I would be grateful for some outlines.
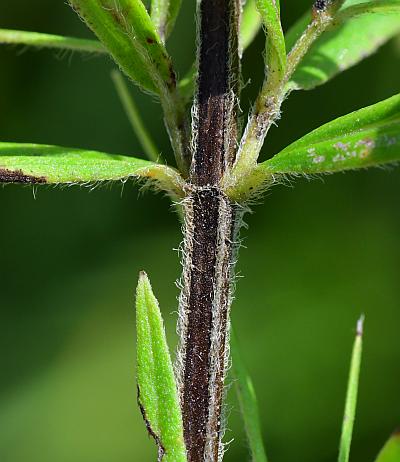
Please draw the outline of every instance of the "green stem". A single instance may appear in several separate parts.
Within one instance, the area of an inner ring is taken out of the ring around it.
[[[117,92],[124,109],[133,129],[147,157],[154,162],[159,162],[160,156],[159,151],[153,142],[143,122],[134,100],[129,90],[125,80],[120,72],[115,70],[110,73]]]
[[[253,110],[246,127],[239,149],[234,167],[224,180],[225,188],[230,189],[244,181],[247,176],[256,168],[258,158],[266,136],[271,126],[279,119],[281,106],[287,94],[287,84],[299,64],[314,42],[326,29],[333,21],[334,17],[334,13],[338,8],[338,2],[334,2],[322,10],[313,9],[312,21],[298,40],[288,55],[286,70],[282,79],[278,82],[267,75],[265,79],[261,90],[256,100]]]
[[[354,343],[350,368],[347,390],[345,406],[339,452],[338,462],[348,462],[352,437],[356,409],[358,389],[360,369],[362,353],[362,342],[364,317],[362,317],[358,320],[357,325],[356,338]]]

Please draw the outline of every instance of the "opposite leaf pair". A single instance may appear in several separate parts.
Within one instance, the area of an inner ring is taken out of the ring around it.
[[[237,201],[245,201],[259,189],[274,182],[278,175],[323,173],[371,166],[396,161],[400,158],[399,97],[394,97],[334,121],[314,131],[286,148],[270,160],[260,164],[256,163],[265,135],[280,113],[280,106],[287,93],[295,89],[310,89],[325,82],[374,51],[384,42],[400,31],[400,0],[317,2],[312,12],[306,13],[284,36],[280,22],[279,2],[268,0],[249,0],[245,3],[240,32],[240,45],[243,50],[255,36],[262,20],[267,34],[266,79],[242,139],[235,164],[223,181],[223,187],[227,195]],[[111,180],[124,180],[133,177],[155,179],[160,188],[167,191],[175,198],[182,198],[188,162],[188,135],[185,119],[185,99],[179,92],[170,58],[163,43],[172,29],[180,7],[180,1],[153,1],[150,15],[140,0],[93,0],[89,1],[72,0],[72,4],[102,42],[7,30],[0,30],[0,43],[18,43],[111,54],[123,71],[141,87],[158,95],[164,111],[164,116],[181,176],[171,168],[155,164],[159,159],[156,147],[149,138],[121,77],[114,74],[117,89],[145,151],[155,163],[146,163],[142,160],[80,150],[57,147],[3,143],[0,147],[0,181],[5,182],[57,183],[72,184]],[[193,71],[188,81],[196,77]]]

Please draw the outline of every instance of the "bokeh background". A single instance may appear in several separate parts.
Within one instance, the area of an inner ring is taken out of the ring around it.
[[[8,186],[0,189],[0,458],[1,462],[119,462],[156,460],[155,446],[146,434],[136,403],[135,389],[134,290],[140,268],[149,273],[162,308],[172,349],[176,344],[175,327],[178,292],[174,284],[180,273],[177,251],[181,238],[180,227],[166,197],[139,192],[132,183],[94,189]],[[350,354],[357,317],[366,314],[366,333],[359,402],[352,454],[352,462],[372,462],[384,440],[400,423],[400,287],[400,169],[379,169],[335,175],[274,188],[247,219],[250,228],[244,232],[233,317],[245,360],[251,372],[258,395],[265,441],[272,462],[298,461],[333,462],[336,457]],[[10,47],[0,48],[0,140],[67,145],[138,155],[142,151],[126,120],[109,77],[112,62],[101,57]],[[377,54],[313,92],[293,94],[285,104],[279,128],[271,130],[263,155],[271,155],[292,141],[326,121],[399,92],[400,40],[394,39]],[[0,27],[22,29],[84,37],[92,36],[63,0],[1,0],[0,5]],[[194,58],[194,2],[185,2],[169,48],[182,75]],[[230,442],[226,462],[249,460],[238,407],[231,392],[226,440]],[[261,33],[244,57],[245,80],[251,79],[243,94],[244,111],[254,97],[261,80],[263,39]],[[158,104],[133,89],[144,118],[164,155],[171,158]],[[281,4],[285,28],[307,8],[307,0]]]

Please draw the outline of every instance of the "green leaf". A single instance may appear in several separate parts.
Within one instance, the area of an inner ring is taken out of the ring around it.
[[[256,36],[260,29],[261,25],[261,17],[257,9],[256,4],[256,0],[247,0],[243,8],[240,24],[239,47],[242,53],[252,42]]]
[[[350,448],[355,417],[358,389],[360,370],[362,351],[362,347],[363,325],[364,319],[362,316],[357,323],[356,337],[353,348],[347,389],[345,406],[339,450],[338,462],[348,462],[349,458]]]
[[[281,81],[284,75],[286,68],[286,52],[285,41],[280,20],[279,3],[277,4],[275,0],[256,0],[256,5],[267,33],[266,60],[268,78],[272,85]]]
[[[332,172],[373,166],[400,161],[400,94],[383,101],[341,117],[318,128],[291,144],[278,154],[259,165],[259,169],[267,173],[307,174]]]
[[[350,18],[361,15],[366,14],[372,14],[376,13],[385,14],[393,14],[391,13],[399,14],[400,10],[400,0],[374,0],[360,3],[350,6],[339,12],[334,21],[343,22]]]
[[[263,442],[262,436],[260,419],[255,392],[251,378],[248,373],[241,357],[234,332],[232,330],[231,335],[231,343],[232,365],[238,399],[241,409],[241,413],[244,423],[252,458],[252,462],[267,462],[267,458]]]
[[[0,44],[19,44],[44,48],[51,48],[85,52],[108,53],[101,43],[95,40],[90,40],[40,33],[14,30],[4,29],[0,29]]]
[[[175,22],[179,13],[181,5],[181,0],[151,0],[151,18],[162,41],[166,40],[174,28]]]
[[[140,177],[155,180],[161,188],[177,196],[181,196],[181,177],[175,170],[169,167],[144,160],[126,156],[108,154],[100,152],[80,149],[45,145],[0,142],[0,183],[55,184],[73,184],[92,183],[102,181],[126,180],[133,177],[140,178]]]
[[[187,457],[184,443],[182,419],[174,373],[165,335],[163,323],[157,300],[154,295],[147,274],[141,271],[136,294],[137,359],[138,401],[150,435],[154,437],[159,449],[159,460],[166,462],[185,462]]]
[[[175,76],[173,72],[170,59],[159,37],[143,3],[139,0],[70,0],[71,4],[108,50],[124,72],[135,82],[145,89],[158,94],[162,94],[169,88],[175,88]]]
[[[351,8],[359,9],[358,1],[346,2],[345,7],[339,13],[331,28],[325,32],[311,47],[297,68],[288,84],[288,89],[311,89],[326,82],[337,74],[356,64],[377,50],[381,45],[400,32],[400,13],[397,8],[381,8],[379,12],[353,16]],[[293,45],[294,41],[299,37],[311,18],[311,13],[307,13],[289,30],[286,40],[289,50]],[[350,14],[345,13],[350,10]]]
[[[382,449],[377,458],[375,462],[400,462],[400,431],[396,431],[390,438]]]

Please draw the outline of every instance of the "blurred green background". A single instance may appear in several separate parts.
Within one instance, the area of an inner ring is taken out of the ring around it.
[[[0,189],[1,224],[0,229],[0,462],[105,462],[152,461],[157,457],[153,443],[147,436],[135,400],[134,290],[139,269],[148,271],[162,308],[172,348],[176,345],[175,327],[178,291],[173,283],[181,273],[176,250],[181,240],[180,227],[166,197],[140,193],[132,183],[94,189],[40,187],[34,195],[32,187],[10,186]],[[372,462],[384,440],[400,422],[399,390],[400,386],[400,277],[400,169],[377,169],[325,177],[311,181],[300,180],[292,187],[275,187],[247,219],[249,230],[244,229],[236,297],[232,314],[245,360],[253,376],[258,395],[266,445],[272,462],[333,462],[336,457],[350,354],[356,320],[362,312],[366,314],[366,333],[359,402],[352,454],[352,462]],[[0,140],[66,145],[139,155],[142,151],[126,120],[108,75],[113,63],[101,57],[4,47],[0,48]],[[400,40],[385,45],[376,55],[312,92],[293,94],[285,104],[279,129],[272,129],[264,150],[266,157],[326,121],[399,92]],[[63,0],[1,0],[0,5],[0,27],[91,37],[90,33]],[[186,2],[168,46],[182,75],[194,58],[194,2]],[[252,79],[243,93],[243,110],[254,97],[261,80],[263,39],[261,33],[244,57],[245,80]],[[248,460],[238,407],[231,392],[226,440],[230,442],[226,462]],[[159,107],[152,99],[134,90],[144,118],[164,155],[171,157]],[[303,12],[309,2],[303,0],[281,4],[285,28]]]

